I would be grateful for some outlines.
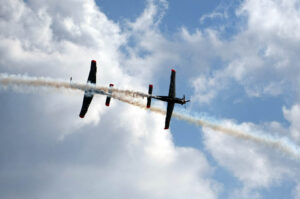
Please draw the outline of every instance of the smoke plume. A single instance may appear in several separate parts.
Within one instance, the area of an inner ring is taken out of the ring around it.
[[[64,81],[47,78],[27,77],[28,76],[14,75],[0,74],[0,87],[4,87],[15,86],[22,87],[26,86],[33,87],[43,87],[59,89],[79,90],[83,91],[88,90],[94,90],[107,92],[111,89],[112,90],[112,98],[116,99],[125,103],[130,104],[143,109],[147,109],[145,103],[140,100],[148,96],[148,94],[143,93],[130,90],[113,89],[107,87],[101,87],[90,84],[86,84],[72,83]],[[192,114],[185,113],[173,112],[173,117],[181,120],[186,121],[192,124],[206,128],[209,128],[215,131],[223,133],[227,135],[265,145],[276,149],[288,154],[297,159],[300,159],[300,148],[295,144],[290,141],[286,138],[278,138],[270,136],[271,135],[253,133],[239,130],[237,129],[226,127],[221,123],[216,123],[197,117],[190,115]],[[158,107],[151,107],[149,110],[153,112],[165,115],[166,111]]]

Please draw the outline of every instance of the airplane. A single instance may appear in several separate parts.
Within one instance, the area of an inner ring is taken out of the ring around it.
[[[89,106],[93,98],[94,94],[99,94],[108,96],[106,98],[106,100],[105,105],[108,106],[110,105],[110,102],[112,94],[112,90],[110,89],[106,92],[90,88],[84,90],[84,94],[82,106],[79,116],[80,118],[84,118],[86,113],[87,113]],[[96,85],[96,81],[97,65],[95,60],[92,60],[91,62],[91,66],[87,82],[87,84]],[[109,88],[111,88],[115,85],[112,84],[109,84]],[[72,78],[72,76],[70,80],[71,82]]]
[[[170,122],[174,107],[175,103],[180,104],[182,105],[188,103],[186,102],[190,102],[190,100],[186,100],[184,94],[183,98],[178,98],[176,97],[175,80],[176,76],[176,72],[173,68],[171,71],[170,84],[169,88],[169,92],[168,96],[153,96],[152,93],[153,89],[153,85],[151,84],[149,85],[147,101],[147,108],[150,108],[151,104],[151,98],[167,102],[167,112],[165,120],[165,128],[163,129],[169,129]]]

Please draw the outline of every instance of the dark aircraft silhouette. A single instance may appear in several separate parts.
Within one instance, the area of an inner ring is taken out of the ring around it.
[[[183,105],[190,101],[185,99],[185,95],[181,98],[176,98],[175,83],[176,71],[172,68],[171,77],[169,91],[169,95],[167,96],[154,96],[152,95],[153,85],[150,84],[149,87],[147,99],[147,108],[150,108],[151,104],[151,100],[152,98],[163,101],[167,102],[167,112],[165,122],[165,129],[169,128],[171,118],[175,103]],[[79,115],[82,119],[83,118],[87,112],[94,95],[95,94],[107,95],[106,96],[106,103],[105,101],[106,106],[109,106],[112,95],[112,91],[110,88],[107,92],[96,89],[94,89],[90,86],[94,86],[96,85],[96,81],[97,65],[95,60],[91,60],[91,66],[87,82],[87,84],[91,84],[85,88],[80,88],[85,91],[84,92],[84,96],[81,110]],[[111,84],[108,86],[111,88],[115,85]],[[70,80],[72,81],[72,76]]]
[[[93,89],[89,88],[91,89],[85,89],[83,101],[82,107],[79,116],[83,119],[88,110],[90,104],[93,98],[94,94],[98,94],[105,95],[107,96],[105,105],[109,107],[110,103],[112,92],[111,90],[108,90],[108,92],[101,91]],[[96,81],[97,65],[95,60],[92,60],[91,62],[91,66],[88,78],[87,83],[92,85],[96,85]],[[109,86],[110,88],[114,86],[115,85],[111,84]]]
[[[151,85],[150,83],[148,92],[149,96],[147,98],[147,108],[150,108],[151,104],[151,100],[152,98],[163,101],[167,102],[167,112],[165,122],[165,129],[168,129],[169,127],[171,118],[175,103],[183,105],[190,101],[191,100],[185,100],[185,96],[184,94],[183,98],[177,98],[176,95],[176,87],[175,83],[176,75],[176,71],[173,69],[172,68],[171,74],[169,90],[169,95],[167,96],[153,96],[152,93],[153,89],[153,85]]]

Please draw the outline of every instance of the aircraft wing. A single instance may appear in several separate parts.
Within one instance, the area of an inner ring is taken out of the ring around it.
[[[169,127],[172,114],[174,107],[174,103],[170,102],[168,102],[167,107],[167,112],[165,122],[165,129],[168,129]]]
[[[176,94],[175,81],[176,75],[176,71],[173,69],[172,69],[170,81],[169,93],[169,97],[175,98]]]
[[[96,84],[96,74],[97,70],[96,61],[94,60],[91,61],[91,66],[90,71],[87,82],[89,83]]]
[[[93,98],[93,95],[90,96],[84,95],[82,107],[80,113],[79,117],[80,116],[81,118],[85,118],[84,117],[88,110],[90,104]]]
[[[90,104],[93,98],[93,91],[91,90],[85,90],[83,101],[82,107],[79,115],[82,119],[83,118],[88,110]],[[96,61],[92,60],[91,65],[91,67],[87,82],[89,83],[96,84],[96,71],[97,73]]]

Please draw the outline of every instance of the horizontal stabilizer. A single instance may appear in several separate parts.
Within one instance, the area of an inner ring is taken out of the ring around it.
[[[149,97],[147,97],[147,108],[150,108],[151,106],[151,98],[152,100],[151,96]],[[152,95],[153,87],[154,86],[150,84],[149,86],[148,93],[150,95]]]
[[[107,96],[105,104],[107,106],[111,105],[110,104],[112,90],[110,89],[109,88],[108,93],[111,94]],[[109,86],[111,89],[114,85],[115,84],[110,84]]]

